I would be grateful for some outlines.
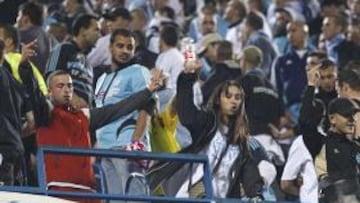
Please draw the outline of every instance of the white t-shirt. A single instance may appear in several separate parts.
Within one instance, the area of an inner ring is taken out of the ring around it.
[[[164,109],[166,105],[175,94],[176,92],[176,85],[177,79],[179,75],[184,68],[184,61],[185,61],[184,57],[181,53],[177,48],[171,48],[161,53],[158,57],[155,64],[156,64],[155,67],[163,71],[163,73],[168,75],[167,81],[166,84],[166,89],[158,92],[160,103],[160,109]]]
[[[229,174],[231,167],[236,159],[240,151],[239,146],[235,145],[229,145],[228,149],[222,159],[218,169],[214,175],[213,173],[212,180],[212,185],[214,197],[225,198],[229,187]],[[222,135],[218,130],[215,135],[211,141],[209,145],[203,152],[207,155],[209,159],[209,163],[212,170],[211,169],[211,173],[218,162],[221,156],[223,150],[226,146],[226,137]],[[204,174],[202,165],[199,165],[196,169],[192,176],[192,184],[198,181],[202,178]],[[189,184],[189,180],[187,180],[182,186],[176,196],[179,197],[190,197],[187,191]]]
[[[169,77],[167,81],[166,88],[172,89],[176,89],[176,85],[177,79],[179,75],[184,68],[184,64],[185,60],[183,55],[181,53],[177,48],[171,48],[161,53],[158,57],[156,61],[156,66],[154,67],[161,69],[164,73],[169,74]]]
[[[318,183],[314,165],[313,160],[303,141],[303,136],[298,136],[290,147],[288,159],[287,161],[282,175],[281,180],[293,180],[297,178],[298,174],[302,175],[303,180],[303,184],[300,188],[300,203],[318,203]]]
[[[95,45],[95,46],[87,56],[87,60],[90,65],[95,68],[101,65],[110,65],[111,63],[111,55],[109,47],[110,45],[110,39],[111,35],[109,34],[98,39]]]
[[[233,27],[229,28],[226,34],[226,40],[230,41],[232,43],[233,47],[233,53],[238,56],[241,54],[242,48],[242,33],[244,29],[245,25],[243,22]]]

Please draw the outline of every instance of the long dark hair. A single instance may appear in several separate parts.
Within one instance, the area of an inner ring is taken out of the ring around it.
[[[248,152],[248,148],[247,143],[249,132],[247,115],[245,109],[245,93],[242,87],[239,82],[233,80],[229,80],[222,83],[216,88],[211,97],[207,106],[207,109],[215,111],[218,121],[221,116],[220,98],[222,93],[227,93],[232,85],[233,86],[237,87],[240,91],[241,102],[237,113],[229,119],[228,132],[226,135],[228,139],[227,140],[227,144],[238,144],[242,148],[244,152]]]

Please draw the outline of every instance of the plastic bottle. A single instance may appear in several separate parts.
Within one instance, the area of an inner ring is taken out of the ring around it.
[[[185,60],[186,65],[189,67],[194,67],[195,65],[196,59],[195,44],[193,39],[189,37],[186,37],[181,40],[181,52],[183,53]]]

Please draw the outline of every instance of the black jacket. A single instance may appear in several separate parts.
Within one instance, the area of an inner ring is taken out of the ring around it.
[[[195,82],[197,78],[197,74],[187,74],[181,73],[178,78],[177,87],[177,101],[176,108],[180,122],[190,131],[193,141],[193,143],[188,147],[182,150],[180,153],[193,153],[197,154],[207,146],[208,146],[215,134],[218,126],[216,116],[213,111],[198,110],[193,103],[193,95],[192,86]],[[260,161],[267,158],[265,153],[261,147],[255,148],[250,147],[252,156],[242,156],[244,153],[240,153],[230,171],[232,177],[229,188],[227,197],[240,197],[240,183],[242,183],[246,194],[249,197],[259,196],[261,193],[263,182],[258,170],[257,165]],[[150,169],[148,174],[150,178],[150,186],[154,189],[164,181],[168,179],[183,167],[184,163],[172,162],[173,163],[161,162]]]
[[[360,153],[360,147],[347,139],[345,135],[341,135],[330,131],[329,130],[328,135],[325,139],[326,149],[326,153],[327,169],[328,177],[333,181],[344,179],[357,179],[357,154]]]
[[[21,117],[23,112],[27,112],[29,109],[24,109],[25,93],[22,88],[20,84],[12,77],[11,73],[2,66],[0,68],[0,94],[2,98],[0,100],[0,152],[3,156],[5,161],[11,162],[15,161],[24,154],[24,149],[23,144],[21,140],[22,134],[21,126],[22,124]]]
[[[329,127],[329,123],[327,115],[327,107],[329,102],[333,99],[337,97],[336,91],[329,92],[319,89],[319,93],[315,94],[315,87],[311,86],[307,86],[303,95],[302,100],[299,117],[299,124],[300,132],[303,136],[304,142],[306,146],[315,161],[315,156],[319,153],[323,145],[324,141],[323,139],[324,137],[319,130],[319,129],[326,133]]]
[[[338,57],[337,61],[338,69],[341,70],[346,66],[349,61],[356,60],[359,58],[360,54],[360,47],[353,43],[346,40],[344,40],[334,48],[338,56],[336,57]]]
[[[264,134],[271,134],[268,124],[272,124],[276,126],[279,124],[280,118],[284,113],[284,107],[281,99],[275,89],[268,80],[264,73],[259,69],[253,69],[245,74],[241,79],[240,82],[245,92],[245,105],[246,111],[249,121],[249,127],[251,135]]]

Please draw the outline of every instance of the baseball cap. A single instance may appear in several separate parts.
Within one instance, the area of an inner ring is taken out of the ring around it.
[[[218,34],[216,33],[211,33],[206,35],[205,35],[200,42],[199,48],[197,52],[198,55],[203,54],[210,44],[215,43],[213,42],[218,42],[224,39]]]
[[[118,7],[114,7],[110,9],[102,15],[105,19],[111,20],[112,21],[117,19],[115,18],[122,17],[124,19],[131,21],[132,19],[131,13],[126,8]]]
[[[344,98],[335,98],[329,103],[328,108],[328,113],[329,115],[337,113],[345,117],[349,117],[353,116],[356,112],[360,111],[360,109],[356,102],[350,99]]]

